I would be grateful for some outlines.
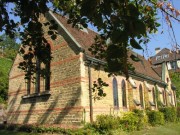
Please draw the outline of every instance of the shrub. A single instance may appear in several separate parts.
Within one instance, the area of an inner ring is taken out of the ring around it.
[[[138,115],[133,112],[129,112],[125,114],[124,115],[122,118],[121,120],[120,118],[120,123],[122,127],[123,130],[129,131],[133,131],[138,129],[138,125],[139,119]]]
[[[136,109],[132,111],[138,116],[139,120],[137,126],[138,131],[139,130],[142,129],[148,125],[148,117],[144,111],[142,110],[140,110]]]
[[[93,127],[100,131],[100,132],[103,131],[107,131],[112,129],[116,129],[119,128],[120,124],[119,126],[119,117],[117,117],[110,115],[98,115],[96,119],[96,121],[93,125]]]
[[[4,130],[6,127],[6,125],[4,124],[0,124],[0,130]]]
[[[180,120],[180,107],[177,107],[177,119]]]
[[[148,115],[149,122],[152,126],[159,125],[163,125],[164,123],[164,114],[162,112],[156,111],[147,111],[147,115]]]
[[[31,125],[24,124],[24,125],[19,126],[17,130],[20,131],[24,132],[28,132],[29,133],[34,131],[35,127]]]
[[[18,129],[18,125],[14,124],[11,124],[6,126],[6,130],[13,131],[14,131]]]
[[[161,108],[158,110],[164,114],[165,121],[168,122],[175,122],[177,119],[177,113],[176,108],[172,107],[164,107],[166,108]]]

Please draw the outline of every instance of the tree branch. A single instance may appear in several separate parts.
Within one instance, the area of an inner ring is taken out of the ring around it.
[[[177,21],[180,22],[180,19],[179,19],[165,10],[165,9],[161,7],[160,9],[159,7],[160,10],[168,15]],[[150,0],[148,1],[150,2],[156,6],[158,7],[157,3],[154,2]]]

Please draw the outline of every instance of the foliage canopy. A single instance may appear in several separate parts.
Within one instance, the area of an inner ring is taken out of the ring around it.
[[[24,54],[25,52],[23,50],[25,46],[29,46],[31,52],[26,56],[24,56],[24,62],[27,63],[27,57],[29,58],[29,64],[32,64],[31,60],[34,56],[41,59],[42,53],[46,60],[51,60],[46,56],[50,55],[44,51],[47,46],[47,42],[44,38],[44,35],[42,31],[43,24],[38,20],[40,14],[45,14],[49,10],[48,5],[52,5],[53,10],[58,10],[63,14],[69,17],[68,23],[72,23],[74,27],[75,26],[80,26],[87,27],[89,22],[90,23],[95,26],[101,34],[95,38],[95,44],[92,45],[90,49],[89,49],[96,58],[101,59],[105,59],[107,63],[105,70],[111,74],[119,74],[124,73],[128,78],[128,70],[133,69],[131,64],[128,61],[128,48],[142,49],[141,44],[145,44],[149,41],[148,34],[156,32],[159,25],[157,21],[157,9],[159,9],[163,12],[166,17],[167,22],[171,25],[170,17],[171,17],[179,21],[178,18],[180,12],[174,8],[172,6],[167,0],[160,0],[162,1],[154,0],[53,0],[55,1],[47,0],[32,0],[28,1],[22,0],[2,0],[0,3],[0,31],[4,31],[12,38],[14,37],[14,33],[18,30],[20,31],[19,26],[21,25],[26,27],[24,31],[20,33],[23,41],[23,47],[20,53]],[[50,29],[48,33],[52,39],[56,39],[57,32],[52,30],[57,29],[56,25],[51,23],[46,22]],[[19,23],[9,19],[10,14],[21,17]],[[14,3],[15,8],[9,11],[7,7],[9,3]],[[27,67],[21,63],[21,67],[28,74]],[[131,58],[137,61],[136,56],[132,55]],[[36,68],[32,66],[31,69]]]
[[[13,40],[15,39],[12,39],[8,36],[4,34],[0,36],[0,40],[2,40],[0,43],[0,53],[7,58],[11,59],[12,60],[14,59],[18,51],[20,45]]]
[[[7,96],[8,84],[8,75],[10,68],[12,64],[12,61],[6,58],[0,58],[0,70],[1,68],[0,73],[0,103],[5,103],[5,101],[7,100],[8,94]]]

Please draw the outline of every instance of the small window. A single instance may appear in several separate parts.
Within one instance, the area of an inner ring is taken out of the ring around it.
[[[176,64],[175,61],[171,61],[170,63],[171,67],[171,69],[175,69]]]
[[[142,108],[144,108],[143,93],[142,85],[140,83],[139,90],[140,102]]]
[[[51,52],[50,47],[48,44],[46,47],[47,51],[47,55],[43,55],[40,60],[38,57],[37,59],[37,57],[32,60],[31,58],[29,61],[31,63],[35,63],[36,67],[36,73],[34,74],[32,74],[31,69],[32,71],[31,66],[29,66],[27,67],[27,71],[29,71],[28,78],[26,80],[27,86],[26,84],[27,90],[27,95],[33,94],[35,93],[37,94],[41,92],[40,90],[42,90],[42,92],[46,92],[50,90],[50,63],[51,55],[50,57]]]
[[[155,99],[155,89],[153,87],[152,92],[152,100],[155,105],[156,100]]]
[[[117,79],[115,78],[113,78],[113,99],[114,107],[115,109],[119,109],[119,105],[118,94],[118,88]]]
[[[165,90],[162,91],[162,95],[163,99],[162,97],[163,101],[163,104],[166,104],[166,99]]]
[[[167,76],[166,81],[167,79],[167,84],[169,82],[169,78]]]
[[[170,97],[170,102],[173,106],[173,95],[171,91],[169,95]]]
[[[126,92],[126,85],[124,80],[123,79],[121,84],[122,90],[122,105],[123,107],[127,107],[127,103]]]

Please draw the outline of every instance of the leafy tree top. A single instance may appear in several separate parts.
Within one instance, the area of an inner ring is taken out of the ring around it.
[[[41,14],[45,14],[49,10],[48,5],[53,4],[52,8],[55,10],[59,10],[62,14],[67,14],[69,17],[68,23],[72,23],[74,27],[75,26],[80,24],[86,28],[88,23],[92,23],[98,30],[101,34],[97,37],[96,36],[95,42],[90,49],[95,57],[100,59],[104,59],[107,61],[106,70],[112,74],[119,74],[124,73],[128,78],[128,71],[131,67],[131,65],[128,61],[127,56],[128,48],[130,47],[138,49],[142,49],[141,44],[146,44],[149,40],[148,35],[152,33],[157,31],[157,27],[160,25],[157,21],[157,10],[159,9],[163,12],[170,27],[172,27],[170,18],[174,18],[175,20],[179,21],[180,11],[175,9],[169,2],[168,0],[104,0],[53,0],[55,1],[45,0],[42,1],[38,0],[31,0],[27,1],[23,0],[2,0],[0,3],[0,31],[4,31],[12,38],[14,37],[14,33],[18,30],[18,27],[22,25],[22,26],[26,27],[24,32],[20,34],[23,39],[23,44],[29,47],[36,52],[35,55],[40,58],[42,48],[46,47],[48,43],[44,40],[44,36],[42,30],[42,25],[38,19]],[[9,19],[10,14],[20,17],[20,22],[15,22]],[[10,11],[7,10],[7,5],[14,2],[15,8]],[[56,39],[56,31],[51,34],[52,39]],[[107,40],[111,41],[107,45]],[[113,64],[115,68],[110,68]],[[135,59],[135,56],[130,56]],[[53,29],[57,29],[54,26]]]

